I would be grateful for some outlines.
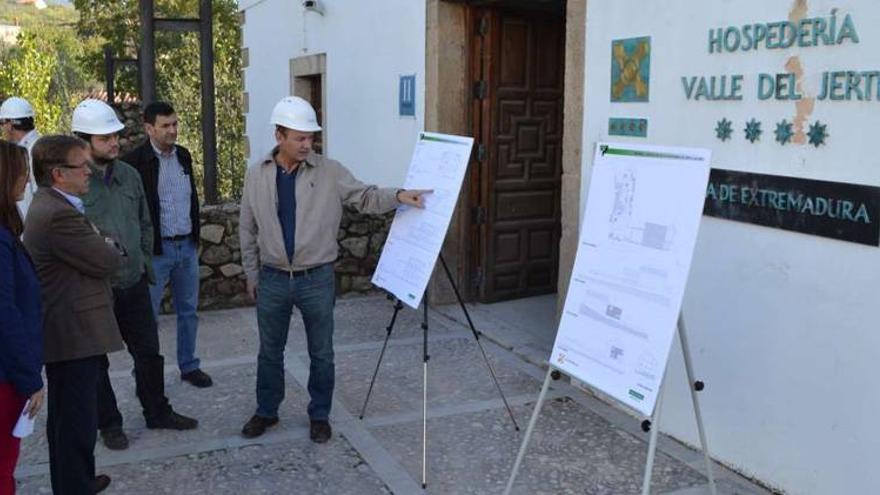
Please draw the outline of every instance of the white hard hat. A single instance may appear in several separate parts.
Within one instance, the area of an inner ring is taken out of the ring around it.
[[[303,132],[320,132],[322,127],[318,126],[316,112],[309,102],[302,98],[294,96],[287,96],[280,100],[275,106],[271,115],[271,123],[277,125],[287,128]]]
[[[10,97],[4,101],[0,107],[0,119],[7,120],[27,118],[34,118],[34,112],[30,103],[25,99],[18,97]]]
[[[92,135],[108,135],[122,130],[125,126],[119,120],[115,111],[109,105],[102,101],[94,99],[86,99],[79,104],[74,110],[72,118],[72,131]]]

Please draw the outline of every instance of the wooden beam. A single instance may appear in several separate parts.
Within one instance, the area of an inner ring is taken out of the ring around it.
[[[178,18],[155,18],[154,23],[155,29],[160,31],[183,32],[198,32],[200,29],[200,19]]]

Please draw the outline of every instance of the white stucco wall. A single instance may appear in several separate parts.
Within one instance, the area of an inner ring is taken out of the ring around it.
[[[880,249],[872,247],[704,216],[684,304],[697,375],[709,384],[701,396],[712,456],[774,486],[799,494],[880,493],[880,470],[876,469],[880,434],[873,416],[880,408],[880,389],[873,381],[880,352],[878,285],[880,278]],[[836,7],[839,24],[849,12],[860,35],[860,44],[708,54],[708,32],[712,28],[788,20],[796,1],[732,0],[646,2],[642,0],[617,0],[613,2],[592,1],[588,3],[583,180],[581,212],[587,199],[592,151],[598,139],[711,148],[715,168],[880,186],[880,154],[875,149],[880,121],[880,101],[817,101],[808,122],[826,122],[830,136],[826,146],[780,145],[774,141],[775,122],[796,116],[794,102],[759,101],[756,94],[757,73],[781,73],[790,57],[799,56],[805,71],[806,97],[817,93],[823,70],[880,70],[880,3],[873,0],[806,1],[807,17],[826,17]],[[643,36],[652,36],[650,103],[610,103],[611,40]],[[671,355],[671,370],[662,426],[665,431],[692,444],[699,444],[677,341]],[[735,102],[686,101],[680,77],[723,74],[744,74],[743,101]],[[649,118],[648,139],[607,137],[608,116]],[[743,137],[745,122],[753,117],[764,123],[760,142],[751,145]],[[723,143],[715,138],[715,123],[725,117],[735,123],[733,139]]]
[[[383,2],[368,2],[360,0],[323,0],[325,14],[304,13],[300,0],[239,0],[239,8],[246,11],[246,20],[243,30],[243,46],[249,50],[249,65],[245,70],[245,86],[250,102],[247,117],[247,134],[251,141],[251,161],[268,152],[274,145],[273,128],[268,121],[273,105],[290,91],[290,58],[326,53],[325,135],[328,144],[327,155],[341,161],[362,181],[395,187],[403,182],[417,135],[424,127],[425,21],[425,3],[411,0],[391,0]],[[416,74],[416,117],[399,117],[398,112],[398,93],[399,75]]]

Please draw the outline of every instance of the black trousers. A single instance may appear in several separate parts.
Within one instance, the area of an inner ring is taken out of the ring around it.
[[[96,389],[101,362],[101,355],[87,358],[46,364],[48,399],[47,439],[49,447],[51,484],[54,495],[92,495],[94,491],[95,466],[94,449],[97,434]]]
[[[145,419],[154,419],[170,413],[171,408],[164,389],[164,359],[160,352],[157,323],[153,312],[147,280],[144,276],[138,283],[129,288],[113,290],[114,298],[114,311],[121,335],[134,362],[134,375],[136,386],[136,394],[141,404]],[[122,428],[123,421],[110,380],[108,371],[109,361],[106,356],[102,356],[100,372],[98,378],[97,406],[98,410],[98,427],[102,430],[117,428]]]

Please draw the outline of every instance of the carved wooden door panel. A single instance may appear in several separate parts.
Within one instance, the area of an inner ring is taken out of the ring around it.
[[[480,223],[479,262],[479,296],[483,303],[555,292],[558,272],[560,215],[564,58],[564,19],[554,14],[486,8],[476,20],[483,37],[480,78],[475,84],[475,97],[481,101],[480,130],[481,151],[478,210],[474,213],[475,223]]]

